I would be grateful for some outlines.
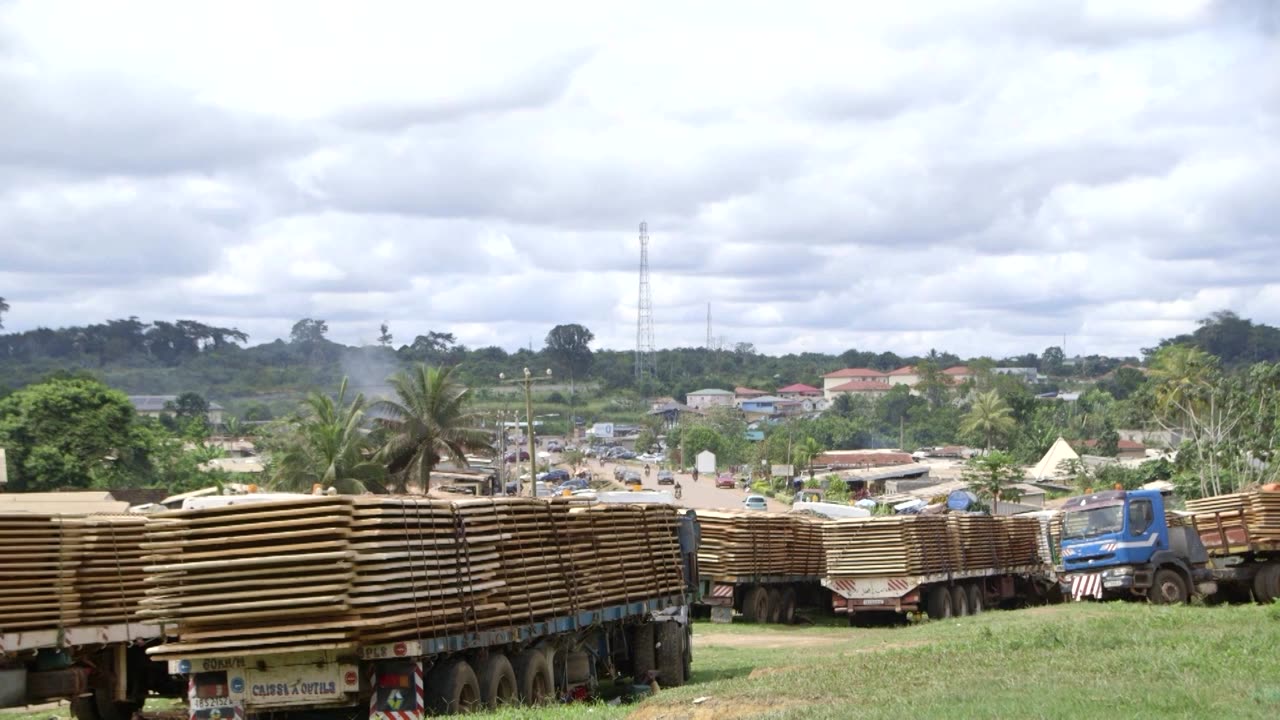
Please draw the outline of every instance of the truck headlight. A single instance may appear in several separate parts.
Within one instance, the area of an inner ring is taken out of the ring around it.
[[[1103,577],[1115,577],[1130,576],[1134,574],[1134,569],[1129,566],[1121,566],[1123,567],[1109,568],[1103,572]]]

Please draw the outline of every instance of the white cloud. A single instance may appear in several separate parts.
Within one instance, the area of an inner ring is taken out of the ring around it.
[[[658,345],[700,345],[710,301],[716,334],[772,352],[862,349],[1002,354],[1036,352],[1068,335],[1070,350],[1131,354],[1225,306],[1261,321],[1280,324],[1280,183],[1280,9],[1272,2],[1046,0],[914,3],[904,10],[884,3],[653,3],[631,6],[584,2],[366,3],[137,2],[104,4],[70,0],[0,5],[0,293],[12,306],[7,329],[99,321],[107,316],[194,317],[239,326],[260,342],[282,335],[301,316],[326,317],[337,339],[369,342],[386,319],[401,342],[429,329],[452,329],[468,345],[522,346],[559,322],[582,322],[609,348],[634,344],[638,222],[648,220]]]

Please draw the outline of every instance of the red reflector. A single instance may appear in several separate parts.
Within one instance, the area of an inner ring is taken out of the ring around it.
[[[226,684],[204,684],[196,686],[196,697],[202,699],[227,697],[228,693]]]
[[[410,679],[408,675],[402,674],[383,674],[378,677],[378,686],[381,688],[393,688],[406,689],[410,687]]]

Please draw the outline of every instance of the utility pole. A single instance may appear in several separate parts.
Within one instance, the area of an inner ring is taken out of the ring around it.
[[[712,349],[713,342],[712,327],[711,304],[710,302],[707,303],[706,324],[706,337],[705,346],[708,350]]]
[[[530,489],[531,497],[537,497],[536,488],[536,450],[532,409],[531,392],[532,385],[536,382],[550,380],[553,372],[548,368],[544,377],[533,376],[526,366],[523,370],[523,376],[509,380],[505,378],[505,374],[500,373],[499,377],[501,381],[523,386],[526,403],[526,413],[528,441],[528,448],[530,467]]]

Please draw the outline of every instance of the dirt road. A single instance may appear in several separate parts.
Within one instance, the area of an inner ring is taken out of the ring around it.
[[[716,489],[714,477],[700,476],[696,484],[689,473],[676,473],[676,479],[682,487],[682,497],[679,503],[686,507],[698,509],[715,509],[742,510],[742,500],[749,494],[740,488],[728,489]],[[672,486],[665,485],[659,486],[656,482],[656,467],[648,479],[643,476],[643,464],[620,463],[631,469],[642,473],[642,480],[645,488],[670,491]],[[603,465],[597,459],[591,459],[589,468],[600,477],[611,478],[613,470],[619,463]],[[773,499],[767,499],[768,510],[772,512],[785,512],[790,507]]]

